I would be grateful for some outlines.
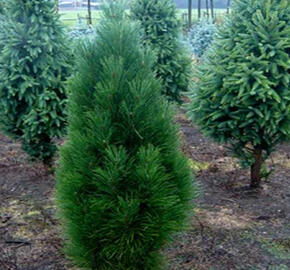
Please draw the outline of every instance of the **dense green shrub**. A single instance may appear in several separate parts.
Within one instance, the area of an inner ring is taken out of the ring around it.
[[[192,179],[187,160],[183,156],[179,149],[177,129],[173,124],[173,116],[170,107],[160,94],[160,83],[155,79],[151,68],[153,61],[151,52],[144,52],[140,44],[140,28],[124,16],[124,6],[116,3],[111,3],[105,10],[105,15],[97,29],[97,38],[83,45],[78,58],[78,73],[70,80],[69,87],[70,94],[69,103],[69,127],[68,140],[61,150],[60,167],[57,174],[57,198],[64,227],[68,255],[74,259],[78,266],[90,269],[117,270],[145,270],[161,269],[162,257],[159,250],[170,240],[173,233],[183,228],[187,212],[191,208],[192,188]]]
[[[56,149],[51,140],[56,136],[61,136],[65,128],[66,94],[64,88],[64,83],[69,72],[69,60],[64,31],[59,21],[53,2],[49,0],[9,0],[7,4],[5,24],[0,36],[0,43],[4,45],[0,58],[0,118],[1,128],[9,135],[22,141],[23,149],[33,158],[49,163]]]
[[[209,47],[211,44],[213,40],[213,38],[217,30],[216,25],[210,20],[203,19],[203,20],[198,21],[192,28],[189,34],[189,42],[190,42],[193,54],[198,57],[202,57],[205,52]]]
[[[162,92],[171,100],[180,102],[182,93],[187,92],[189,83],[189,77],[191,69],[191,61],[187,52],[181,41],[181,30],[180,23],[177,17],[177,11],[174,2],[171,0],[134,0],[131,8],[132,14],[132,18],[139,21],[145,33],[144,39],[144,43],[149,45],[156,55],[156,63],[153,65],[158,78],[161,78],[164,86]]]
[[[192,103],[189,108],[189,115],[201,128],[205,133],[220,142],[231,143],[235,154],[243,161],[244,165],[251,166],[251,173],[252,187],[258,187],[261,179],[261,167],[264,161],[274,149],[277,144],[288,139],[290,134],[290,94],[289,87],[290,77],[289,73],[290,61],[290,2],[286,0],[237,0],[234,5],[232,13],[218,34],[217,39],[207,55],[205,63],[201,66],[197,84],[192,94]]]

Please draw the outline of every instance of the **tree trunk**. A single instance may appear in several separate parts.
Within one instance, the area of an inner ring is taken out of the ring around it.
[[[213,20],[214,18],[214,7],[213,0],[210,0],[210,4],[211,16]]]
[[[202,18],[201,17],[201,0],[198,0],[198,19]]]
[[[230,2],[231,4],[230,0],[228,0],[227,3],[227,14],[229,14],[230,6]]]
[[[52,141],[48,134],[42,134],[43,147],[44,151],[43,149],[44,152],[49,152],[50,150]],[[53,157],[54,156],[50,155],[46,157],[44,157],[42,161],[47,172],[49,172],[52,167],[53,163]]]
[[[91,25],[92,25],[92,21],[91,8],[91,0],[88,0],[87,4],[88,8],[88,24]]]
[[[188,0],[188,28],[191,29],[192,23],[192,0]]]
[[[263,162],[262,151],[262,149],[258,147],[257,146],[254,150],[254,153],[253,153],[255,161],[253,165],[251,167],[251,182],[250,187],[253,188],[258,188],[260,187],[261,179],[261,170]]]
[[[206,0],[206,12],[207,20],[209,17],[209,7],[208,0]]]

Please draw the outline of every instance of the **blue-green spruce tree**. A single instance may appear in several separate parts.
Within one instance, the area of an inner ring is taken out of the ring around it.
[[[215,23],[211,20],[210,20],[203,19],[198,21],[198,23],[194,25],[189,33],[189,42],[191,46],[193,54],[198,58],[202,58],[202,57],[206,51],[210,46],[213,40],[215,34],[217,30],[217,27]]]
[[[290,65],[290,2],[286,0],[236,0],[233,7],[232,13],[226,20],[225,24],[220,30],[212,48],[208,53],[204,62],[199,69],[198,79],[191,96],[192,102],[189,107],[189,115],[201,128],[205,133],[219,142],[232,144],[233,151],[242,161],[244,165],[251,166],[251,187],[259,187],[261,180],[261,167],[266,159],[278,144],[289,139],[290,133],[290,75],[289,71]]]
[[[68,140],[61,150],[60,166],[57,173],[57,199],[65,234],[67,253],[79,267],[97,270],[147,270],[162,269],[162,257],[160,251],[169,241],[174,233],[184,228],[184,223],[191,207],[192,191],[192,178],[187,160],[179,150],[178,129],[174,126],[171,108],[161,95],[160,83],[154,77],[152,70],[153,61],[151,52],[144,52],[141,43],[139,26],[125,18],[124,5],[113,2],[105,6],[105,12],[97,31],[97,37],[83,44],[79,52],[77,72],[70,81]]]
[[[49,163],[56,149],[53,139],[62,135],[64,131],[66,118],[66,96],[64,84],[70,70],[69,63],[70,59],[63,27],[60,22],[53,1],[47,0],[8,0],[6,7],[4,27],[0,32],[0,43],[3,47],[0,57],[0,122],[2,130],[13,138],[21,140],[23,149],[34,159]]]

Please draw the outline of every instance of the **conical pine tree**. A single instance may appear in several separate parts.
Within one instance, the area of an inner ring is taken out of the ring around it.
[[[157,77],[161,79],[163,84],[162,93],[166,95],[170,101],[171,100],[181,102],[182,94],[188,91],[191,68],[191,61],[189,55],[186,50],[181,41],[181,25],[178,19],[176,6],[173,0],[134,0],[131,9],[132,18],[140,22],[145,34],[144,37],[144,43],[150,47],[155,53],[156,57],[156,61],[154,64],[154,70],[156,73]]]
[[[200,68],[199,77],[192,95],[192,102],[189,107],[189,115],[201,128],[206,134],[222,143],[226,142],[232,144],[234,153],[241,159],[244,165],[251,166],[251,186],[256,187],[260,186],[262,164],[277,144],[289,139],[290,133],[290,93],[289,89],[290,79],[289,69],[290,65],[290,2],[286,0],[235,0],[232,13],[220,31],[217,38],[204,63]]]
[[[8,0],[6,7],[4,26],[0,33],[0,42],[3,46],[2,52],[0,56],[0,120],[1,128],[9,135],[17,139],[21,139],[23,148],[31,157],[49,163],[56,149],[52,141],[54,137],[62,135],[65,127],[66,95],[64,88],[64,83],[69,73],[69,51],[65,43],[66,41],[64,30],[59,20],[53,1],[47,0]]]
[[[68,255],[73,258],[78,266],[90,269],[117,270],[148,270],[161,269],[162,261],[160,250],[170,239],[173,233],[183,228],[188,212],[191,207],[192,189],[192,179],[187,160],[183,156],[179,149],[177,129],[173,124],[172,111],[160,95],[160,83],[155,79],[151,69],[153,60],[150,52],[144,53],[140,44],[139,27],[126,18],[123,5],[113,2],[105,7],[105,15],[97,30],[97,39],[83,45],[78,58],[78,73],[70,80],[69,117],[68,140],[61,150],[60,167],[57,174],[57,199],[64,227]]]

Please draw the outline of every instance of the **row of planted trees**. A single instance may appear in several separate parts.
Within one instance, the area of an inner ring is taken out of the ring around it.
[[[2,15],[1,43],[2,48],[0,57],[1,71],[1,116],[2,130],[11,137],[21,140],[23,148],[33,159],[40,160],[49,165],[56,150],[53,138],[65,135],[67,112],[66,108],[68,92],[65,88],[66,80],[72,73],[74,56],[67,40],[65,31],[60,22],[53,2],[40,0],[33,0],[30,4],[23,0],[9,0],[1,4],[1,8],[6,10]],[[176,16],[175,6],[169,1],[164,1],[165,5],[158,1],[151,1],[148,5],[138,1],[134,6],[135,11],[133,15],[136,20],[141,19],[142,28],[148,33],[142,42],[150,46],[156,55],[154,67],[157,75],[163,82],[162,92],[171,100],[181,102],[181,92],[186,92],[188,87],[190,67],[190,61],[178,39],[180,26]],[[164,23],[156,20],[150,15],[151,11],[160,18],[165,15],[169,20]]]
[[[54,139],[67,133],[67,139],[61,151],[60,163],[57,173],[57,201],[64,229],[68,255],[81,267],[91,269],[150,270],[163,268],[163,262],[160,251],[177,231],[183,229],[191,209],[191,201],[194,196],[194,185],[187,160],[179,150],[178,130],[173,123],[174,117],[170,101],[182,102],[182,94],[188,92],[191,100],[187,107],[189,116],[206,134],[219,142],[232,145],[232,152],[241,159],[243,164],[252,168],[252,187],[258,187],[262,176],[261,166],[277,144],[290,138],[289,52],[290,48],[289,1],[283,0],[237,0],[230,15],[216,37],[213,45],[196,71],[192,71],[189,57],[179,40],[180,28],[174,4],[169,0],[137,0],[132,3],[130,16],[125,11],[125,5],[117,1],[110,1],[104,8],[104,14],[97,28],[95,37],[80,44],[77,55],[72,55],[52,1],[44,0],[10,0],[4,8],[5,18],[1,14],[0,49],[0,62],[1,128],[9,135],[21,141],[24,150],[33,158],[50,164],[55,150]],[[188,91],[191,77],[193,86]]]

